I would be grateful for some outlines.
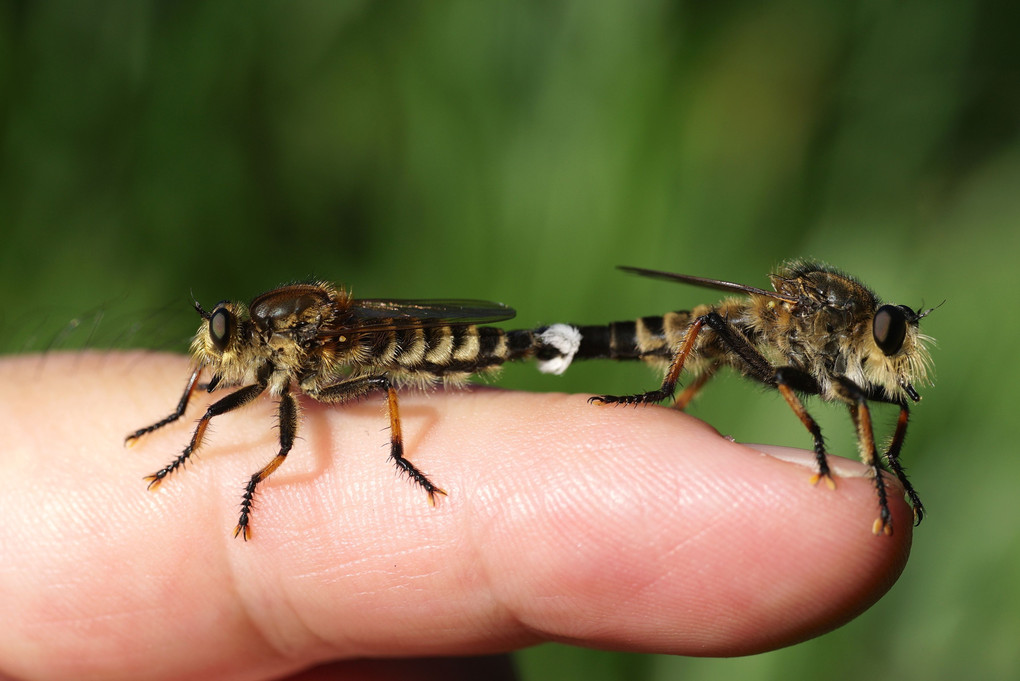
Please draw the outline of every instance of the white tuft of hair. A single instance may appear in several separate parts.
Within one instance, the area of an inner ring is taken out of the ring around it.
[[[539,336],[540,342],[557,350],[561,354],[551,359],[537,362],[540,372],[561,375],[570,365],[580,346],[581,340],[581,332],[576,326],[559,323],[547,327]]]

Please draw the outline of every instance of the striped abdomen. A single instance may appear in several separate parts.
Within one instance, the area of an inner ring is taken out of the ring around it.
[[[471,374],[496,369],[505,362],[532,357],[538,345],[532,331],[507,331],[494,327],[468,325],[428,327],[377,334],[366,364],[410,378],[421,379],[440,378],[460,380]]]

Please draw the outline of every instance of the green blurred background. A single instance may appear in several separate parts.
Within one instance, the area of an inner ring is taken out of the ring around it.
[[[281,282],[315,276],[347,284],[361,297],[472,297],[503,301],[517,308],[522,327],[557,321],[600,322],[682,308],[717,298],[717,293],[622,275],[613,266],[631,264],[765,285],[767,271],[787,257],[815,256],[856,274],[892,303],[941,305],[922,325],[935,338],[936,383],[916,410],[904,457],[929,511],[902,579],[880,603],[841,630],[786,650],[731,661],[595,652],[548,644],[517,655],[525,679],[651,679],[1008,679],[1020,675],[1020,595],[1016,490],[1020,469],[1006,427],[1016,413],[1020,206],[1020,13],[1003,3],[962,1],[709,3],[687,2],[132,2],[5,2],[0,10],[0,348],[8,353],[79,347],[142,347],[183,351],[196,322],[189,295],[210,306],[222,298],[247,299]],[[810,440],[780,398],[724,376],[710,386],[691,411],[739,440],[808,446]],[[537,375],[532,366],[509,367],[501,384],[518,389],[635,393],[658,381],[645,367],[590,364],[560,378]],[[814,405],[835,453],[855,456],[853,436],[844,409]],[[880,424],[889,427],[895,411],[878,410]]]

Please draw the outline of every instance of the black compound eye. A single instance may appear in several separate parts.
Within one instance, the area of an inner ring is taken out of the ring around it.
[[[211,315],[209,321],[209,332],[212,342],[219,351],[223,352],[229,343],[233,328],[233,320],[229,311],[224,308],[217,308]]]
[[[907,326],[907,319],[903,310],[897,306],[889,305],[883,305],[875,314],[873,325],[873,335],[876,343],[886,356],[894,355],[901,350],[906,334]]]

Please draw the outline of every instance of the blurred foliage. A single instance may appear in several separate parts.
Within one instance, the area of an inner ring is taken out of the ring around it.
[[[487,2],[95,2],[41,0],[0,5],[0,348],[11,353],[67,347],[148,347],[183,351],[196,322],[189,295],[209,305],[224,297],[246,299],[285,280],[319,277],[347,284],[364,297],[476,297],[513,304],[521,326],[558,321],[599,322],[689,307],[715,293],[622,275],[613,265],[632,264],[765,285],[765,273],[782,259],[812,255],[853,272],[891,301],[913,305],[945,303],[923,322],[936,339],[937,382],[916,410],[904,457],[931,515],[916,533],[913,557],[901,580],[879,604],[839,631],[791,648],[735,661],[639,656],[543,646],[518,655],[527,679],[718,679],[1005,678],[1020,674],[1019,522],[1012,498],[1020,472],[1005,426],[1016,415],[1018,371],[1010,350],[1020,324],[1001,300],[1018,289],[1020,241],[1020,54],[1015,37],[1020,11],[1002,2],[947,0],[884,2]],[[720,379],[692,411],[738,439],[807,446],[808,438],[781,400],[732,379]],[[656,383],[644,367],[589,365],[561,378],[537,376],[531,367],[509,367],[502,385],[520,389],[635,392]],[[843,410],[816,408],[835,451],[853,457],[852,433]]]

